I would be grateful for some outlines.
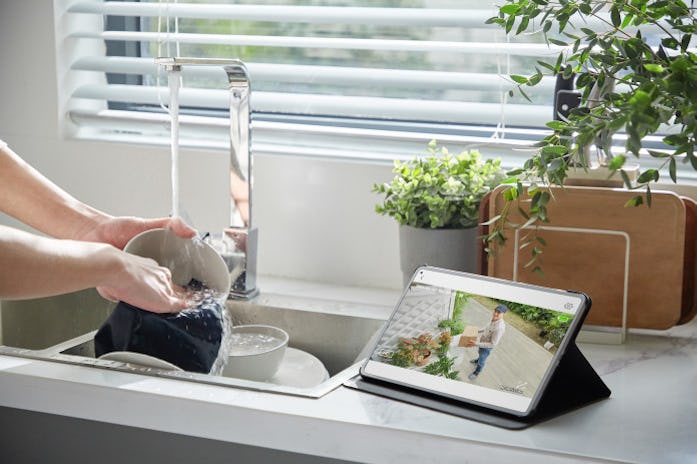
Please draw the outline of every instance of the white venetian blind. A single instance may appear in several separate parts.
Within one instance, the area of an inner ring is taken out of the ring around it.
[[[349,125],[358,130],[392,132],[396,130],[459,133],[468,127],[472,134],[485,138],[502,122],[508,127],[541,128],[551,117],[553,81],[547,79],[529,92],[531,103],[517,93],[510,98],[508,74],[531,74],[538,59],[555,59],[559,51],[542,44],[542,37],[526,36],[508,39],[498,27],[484,24],[496,11],[491,0],[408,0],[340,1],[296,0],[213,2],[57,0],[57,23],[63,35],[58,41],[67,70],[65,111],[78,129],[111,134],[136,134],[152,127],[161,130],[164,114],[161,106],[167,103],[167,75],[154,64],[155,55],[242,59],[251,74],[253,123],[275,128],[276,132],[304,127],[321,139],[331,126]],[[201,134],[225,134],[227,99],[225,75],[220,69],[206,67],[185,67],[181,95],[182,125]]]

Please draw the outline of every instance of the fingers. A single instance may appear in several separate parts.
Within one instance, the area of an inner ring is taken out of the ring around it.
[[[147,220],[144,222],[146,228],[144,230],[155,228],[167,228],[173,231],[177,235],[183,238],[192,238],[197,235],[197,231],[184,222],[181,218],[177,217],[173,218],[163,218]]]
[[[98,293],[99,293],[101,297],[111,302],[118,302],[119,300],[108,288],[98,287],[96,289]]]
[[[130,254],[124,253],[128,263],[125,268],[126,272],[118,279],[106,286],[99,287],[98,291],[104,297],[112,301],[122,301],[143,310],[159,313],[166,313],[177,312],[188,307],[187,302],[187,293],[185,289],[173,283],[171,271],[167,268],[159,265],[155,260]]]
[[[181,218],[175,217],[170,220],[167,227],[169,228],[179,236],[183,238],[192,238],[197,235],[197,231],[184,222]]]

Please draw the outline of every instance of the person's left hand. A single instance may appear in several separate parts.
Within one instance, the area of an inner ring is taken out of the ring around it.
[[[170,229],[177,235],[183,238],[192,238],[197,235],[196,231],[179,218],[168,218],[146,219],[134,217],[109,217],[97,225],[83,240],[87,240],[111,244],[119,249],[123,249],[126,244],[135,236],[147,230],[158,228],[166,228]]]

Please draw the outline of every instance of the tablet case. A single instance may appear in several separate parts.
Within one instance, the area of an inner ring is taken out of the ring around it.
[[[456,400],[378,380],[356,376],[343,384],[347,387],[420,406],[491,425],[510,429],[519,430],[582,407],[610,396],[611,392],[592,367],[575,344],[570,344],[558,365],[540,400],[537,408],[532,415],[521,417],[474,405],[470,405]]]

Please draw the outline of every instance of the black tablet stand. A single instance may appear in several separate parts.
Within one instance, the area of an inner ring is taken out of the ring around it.
[[[571,344],[567,349],[544,392],[537,409],[532,415],[523,418],[479,406],[466,404],[459,401],[373,379],[357,376],[344,383],[348,387],[421,406],[488,424],[510,429],[522,429],[610,396],[611,392],[586,359],[575,344]]]

